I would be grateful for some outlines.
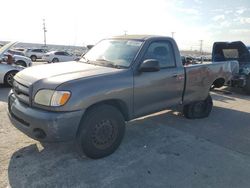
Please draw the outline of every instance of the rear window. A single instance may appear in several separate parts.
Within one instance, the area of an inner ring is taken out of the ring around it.
[[[235,59],[239,58],[239,53],[237,49],[223,49],[223,54],[226,59],[231,59],[231,58]]]

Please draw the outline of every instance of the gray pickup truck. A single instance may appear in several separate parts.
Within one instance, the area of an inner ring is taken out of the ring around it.
[[[102,40],[78,61],[56,64],[35,66],[19,72],[14,78],[13,88],[9,95],[9,116],[14,126],[29,136],[40,141],[63,141],[75,139],[77,144],[83,153],[91,158],[101,158],[113,153],[121,143],[125,130],[125,122],[143,116],[165,109],[170,109],[175,106],[182,106],[184,117],[191,118],[204,118],[210,114],[213,103],[209,92],[212,85],[219,87],[229,80],[238,69],[238,61],[229,61],[197,65],[183,66],[178,48],[174,40],[168,37],[154,36],[140,36],[130,35],[110,38]]]

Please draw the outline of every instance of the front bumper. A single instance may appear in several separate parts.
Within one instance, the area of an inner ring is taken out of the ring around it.
[[[83,109],[79,111],[65,112],[53,112],[32,108],[22,103],[17,99],[13,93],[10,93],[9,96],[8,101],[9,117],[11,121],[14,126],[25,134],[34,139],[41,141],[55,142],[56,141],[64,141],[73,140],[75,137],[82,117],[84,113]]]

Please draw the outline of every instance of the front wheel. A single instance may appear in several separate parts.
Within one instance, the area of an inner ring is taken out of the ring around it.
[[[34,55],[33,54],[30,58],[34,63],[37,59],[38,58]]]
[[[102,158],[111,154],[118,148],[123,138],[125,131],[125,122],[123,117],[121,113],[115,107],[108,105],[102,105],[91,108],[83,118],[80,124],[79,130],[77,134],[77,143],[81,151],[87,156],[94,159]]]
[[[212,97],[209,94],[208,96],[205,100],[201,101],[197,101],[190,104],[185,105],[183,109],[183,113],[186,118],[193,119],[203,118],[208,117],[212,109],[213,105]]]
[[[52,62],[55,63],[59,62],[59,59],[57,58],[53,58]]]

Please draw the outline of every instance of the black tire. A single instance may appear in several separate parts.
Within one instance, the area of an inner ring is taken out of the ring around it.
[[[208,96],[205,100],[201,101],[197,101],[190,104],[185,105],[183,109],[183,113],[186,118],[191,119],[196,119],[208,117],[212,109],[213,105],[212,97],[209,94]]]
[[[101,158],[109,155],[113,153],[119,146],[124,136],[125,130],[125,123],[124,118],[120,112],[115,107],[108,105],[101,105],[91,108],[83,118],[80,124],[80,127],[77,134],[77,143],[81,153],[83,152],[87,157],[95,159]]]
[[[59,62],[59,59],[57,58],[53,58],[52,62],[55,63]]]
[[[35,62],[37,59],[38,58],[34,55],[33,55],[30,57],[33,62]]]
[[[19,61],[15,62],[16,65],[20,65],[24,67],[27,67],[27,65],[24,61],[20,60],[17,60]]]
[[[243,89],[247,94],[250,94],[250,75],[248,75],[246,79],[246,84]]]
[[[4,84],[7,86],[12,87],[13,85],[13,79],[15,75],[18,71],[9,71],[9,72],[5,74],[4,79]]]

